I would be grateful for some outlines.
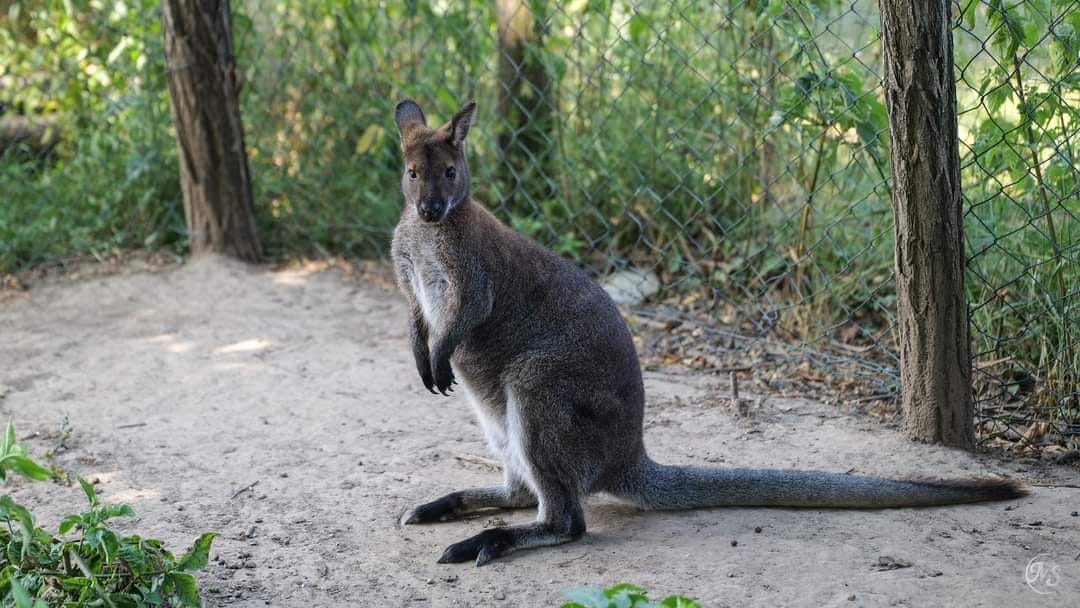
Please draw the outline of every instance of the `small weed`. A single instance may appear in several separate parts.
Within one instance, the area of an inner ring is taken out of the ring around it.
[[[142,538],[137,535],[122,535],[107,524],[111,519],[136,515],[128,504],[102,504],[90,483],[78,478],[89,504],[89,510],[64,517],[55,535],[37,527],[32,513],[6,494],[0,500],[0,534],[0,607],[46,608],[51,606],[129,608],[152,606],[201,607],[196,581],[191,573],[206,567],[215,533],[202,534],[187,552],[178,558],[164,548],[162,541]],[[13,424],[9,421],[0,452],[0,480],[11,471],[32,480],[46,480],[55,474],[33,462],[17,442]]]

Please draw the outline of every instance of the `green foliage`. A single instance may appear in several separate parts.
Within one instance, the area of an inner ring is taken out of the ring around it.
[[[1080,17],[1073,1],[1043,0],[1019,3],[996,0],[981,7],[972,2],[963,14],[966,31],[958,32],[958,65],[966,66],[961,83],[972,85],[959,99],[964,196],[968,204],[966,230],[969,261],[968,283],[973,312],[975,347],[982,359],[1011,361],[1007,374],[1037,373],[1041,382],[1031,398],[1034,405],[1050,413],[1049,419],[1080,424],[1080,325],[1080,301],[1073,287],[1080,282],[1080,165],[1077,161],[1075,137],[1080,120],[1080,75],[1076,63]],[[1005,387],[1008,398],[1022,397],[1016,384]],[[989,39],[989,49],[980,43]]]
[[[79,482],[89,503],[88,510],[64,517],[55,536],[38,527],[31,512],[7,495],[0,497],[0,526],[0,607],[41,608],[52,606],[88,607],[103,606],[116,608],[162,606],[198,608],[201,604],[196,583],[191,573],[206,567],[214,533],[203,534],[184,555],[176,558],[157,540],[119,533],[108,524],[114,518],[135,516],[134,511],[126,504],[111,505],[100,502],[92,485],[80,478]],[[24,449],[16,444],[13,427],[10,420],[4,442],[4,454],[19,456],[0,459],[0,472],[13,471],[31,479],[45,479],[49,472],[27,459]],[[73,537],[67,536],[73,531],[79,533]]]
[[[5,480],[8,471],[14,472],[27,478],[37,480],[48,479],[51,475],[48,470],[38,465],[27,456],[23,447],[16,442],[16,436],[13,422],[9,420],[0,449],[0,481]]]
[[[109,2],[102,0],[0,0],[0,47],[0,126],[6,117],[50,117],[61,141],[53,152],[43,159],[28,161],[14,149],[0,149],[0,190],[5,198],[0,206],[0,271],[73,254],[108,253],[117,248],[179,247],[185,235],[173,138],[169,135],[170,119],[156,0]]]
[[[563,604],[561,608],[699,608],[698,604],[691,600],[682,596],[670,596],[658,602],[653,602],[647,598],[647,592],[638,586],[626,583],[621,583],[605,589],[580,589],[567,594],[568,603]]]

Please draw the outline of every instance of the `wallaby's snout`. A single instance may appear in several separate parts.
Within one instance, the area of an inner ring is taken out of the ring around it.
[[[417,209],[419,216],[425,221],[435,223],[441,221],[447,209],[447,205],[444,200],[437,198],[432,198],[427,200],[423,200],[418,204]]]
[[[401,186],[407,205],[412,206],[421,220],[430,223],[439,223],[470,195],[469,173],[465,153],[465,140],[477,110],[475,102],[468,103],[448,122],[437,129],[427,127],[423,110],[412,100],[403,100],[395,108],[395,120],[399,129],[401,149],[405,166]]]

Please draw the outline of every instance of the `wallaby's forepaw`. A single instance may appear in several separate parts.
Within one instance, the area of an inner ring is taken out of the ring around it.
[[[400,520],[403,525],[421,524],[447,521],[459,511],[461,501],[452,494],[431,502],[418,506]]]
[[[433,394],[438,394],[435,388],[435,382],[429,366],[425,365],[422,366],[418,365],[418,369],[423,383],[426,389]]]
[[[481,566],[508,552],[512,546],[512,534],[507,528],[493,528],[484,531],[470,538],[452,545],[447,548],[439,559],[437,563],[459,563],[474,560],[477,566]]]
[[[426,348],[422,351],[414,346],[414,357],[417,369],[424,385],[431,393],[436,394],[435,385],[428,353],[427,354]]]
[[[433,358],[432,364],[433,368],[432,373],[435,387],[441,394],[446,395],[453,391],[452,385],[456,384],[449,357],[442,357],[438,358]]]

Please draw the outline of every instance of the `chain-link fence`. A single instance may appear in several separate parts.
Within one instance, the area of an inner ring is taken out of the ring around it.
[[[1080,171],[1074,151],[1080,142],[1080,1],[968,2],[956,16],[955,34],[963,192],[966,209],[967,270],[975,364],[975,385],[984,436],[1037,443],[1047,436],[1076,440],[1080,435]]]
[[[888,124],[880,86],[881,45],[876,1],[864,0],[621,1],[617,0],[386,2],[359,0],[233,0],[233,25],[257,215],[267,251],[382,256],[400,210],[398,149],[391,112],[397,99],[410,96],[441,121],[467,99],[478,99],[481,109],[470,150],[475,197],[515,227],[577,261],[630,300],[648,297],[643,315],[694,323],[692,364],[723,368],[730,352],[795,363],[794,374],[810,379],[839,378],[839,392],[863,386],[862,398],[891,398],[897,390]],[[984,440],[1069,443],[1080,437],[1080,261],[1080,175],[1073,151],[1080,126],[1080,0],[965,0],[954,4],[959,117],[979,423]],[[0,170],[0,264],[10,269],[69,255],[137,246],[182,247],[185,237],[156,0],[108,2],[0,2],[0,144],[4,149]],[[791,378],[773,377],[774,389]]]

